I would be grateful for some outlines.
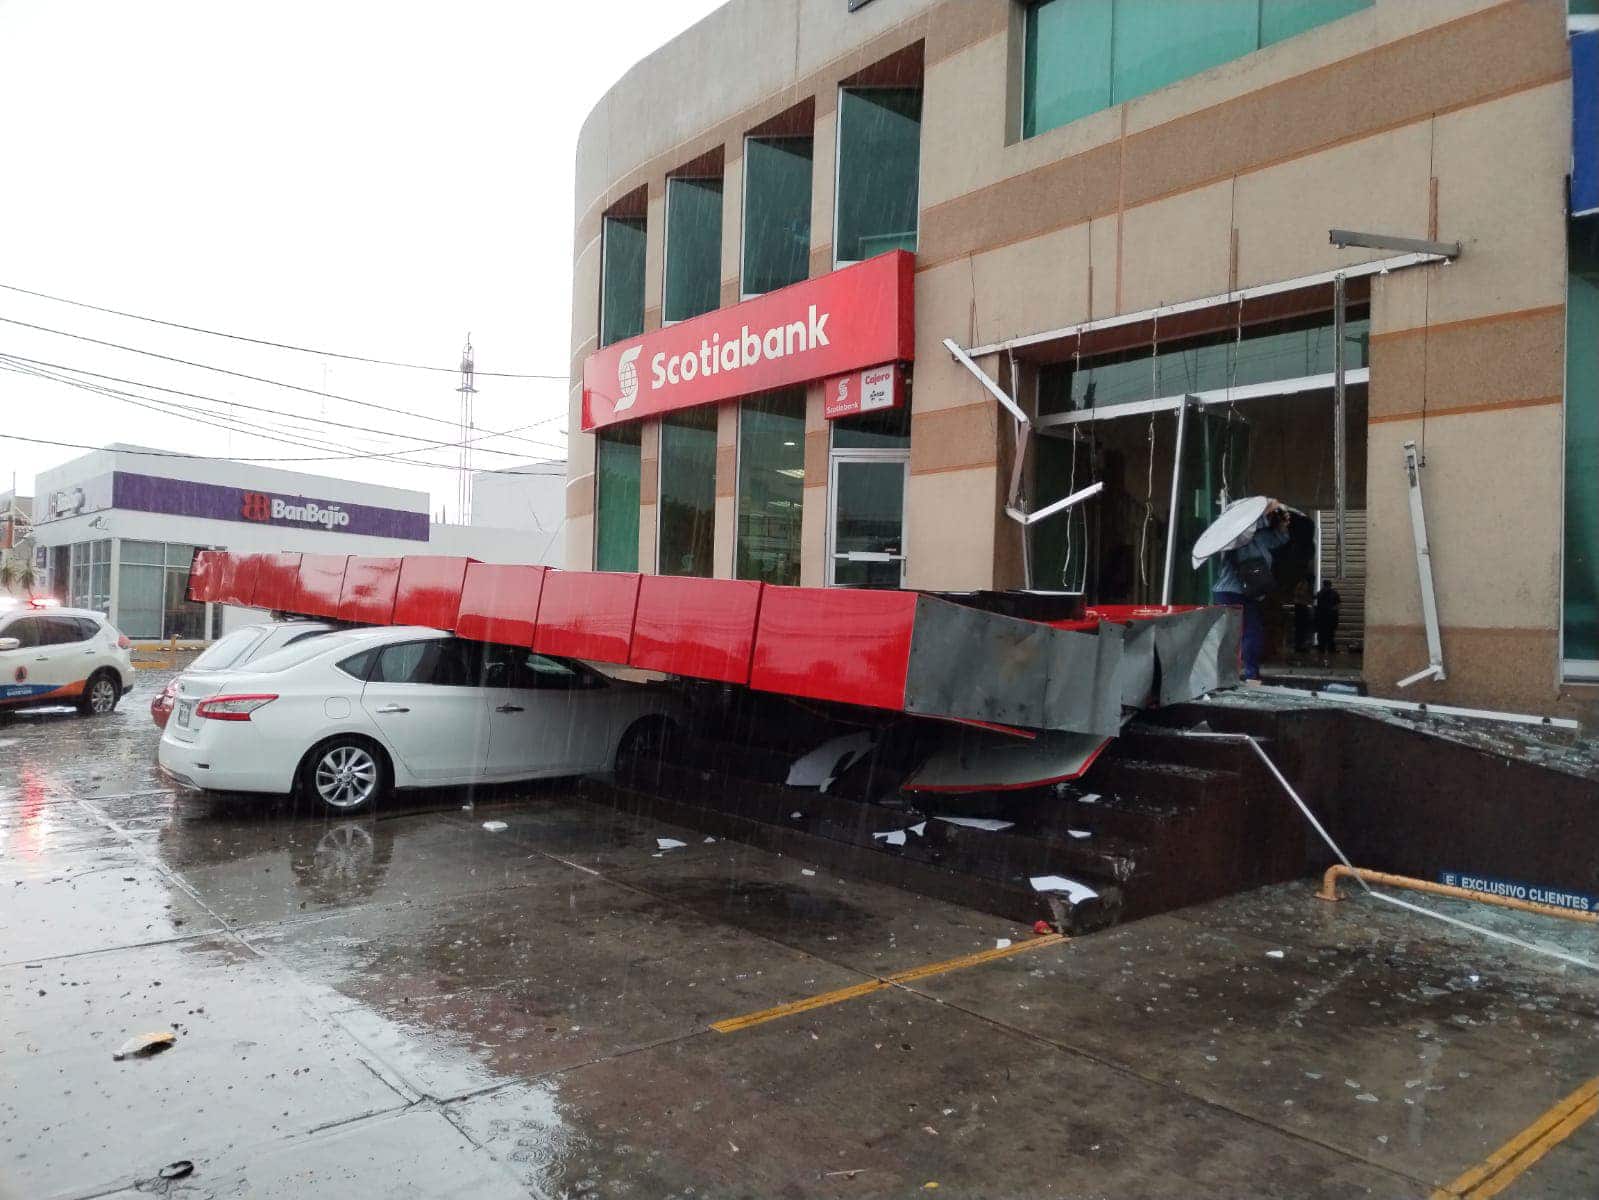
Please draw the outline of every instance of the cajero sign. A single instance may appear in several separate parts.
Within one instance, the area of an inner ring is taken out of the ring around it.
[[[913,294],[914,256],[898,250],[608,347],[584,361],[582,427],[586,431],[621,422],[807,382],[911,358],[914,352]]]

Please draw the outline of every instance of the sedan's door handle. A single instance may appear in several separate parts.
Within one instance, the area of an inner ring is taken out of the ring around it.
[[[518,713],[526,711],[523,706],[508,703],[496,707],[496,711],[502,713]]]
[[[391,714],[408,713],[410,709],[404,706],[393,704],[378,707],[375,711],[380,714]]]

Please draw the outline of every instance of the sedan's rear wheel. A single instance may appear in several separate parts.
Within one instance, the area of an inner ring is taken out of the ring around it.
[[[365,809],[381,797],[388,785],[388,766],[381,753],[363,739],[337,738],[318,746],[308,755],[302,768],[302,785],[306,794],[318,800],[330,810],[343,814]]]

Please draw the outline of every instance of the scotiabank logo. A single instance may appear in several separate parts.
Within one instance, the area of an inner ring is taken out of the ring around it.
[[[636,362],[644,347],[640,346],[629,349],[623,353],[618,363],[618,382],[620,396],[615,406],[615,411],[620,412],[632,407],[637,397],[638,389],[638,380]]]
[[[317,525],[329,530],[350,525],[350,514],[336,505],[321,504],[308,500],[298,504],[290,504],[280,498],[261,493],[249,492],[243,494],[241,512],[242,519],[257,522],[290,522],[298,524]]]

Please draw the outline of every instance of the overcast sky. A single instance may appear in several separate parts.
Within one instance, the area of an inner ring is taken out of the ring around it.
[[[627,67],[717,7],[720,0],[432,0],[277,0],[273,4],[185,0],[0,0],[0,125],[9,157],[0,196],[0,283],[209,329],[364,356],[454,367],[470,329],[480,370],[565,375],[568,366],[574,145],[585,114]],[[118,441],[224,456],[301,458],[422,445],[393,435],[453,441],[452,426],[321,398],[25,328],[19,321],[455,421],[459,405],[454,375],[371,366],[259,347],[110,316],[0,289],[0,353],[270,410],[231,409],[233,416],[334,446],[311,449],[200,424],[218,406],[115,382],[102,385],[181,404],[190,415],[164,413],[8,369],[0,370],[0,434],[96,445]],[[566,382],[480,378],[476,417],[483,428],[522,434],[482,442],[474,466],[499,466],[564,454]],[[292,469],[424,489],[455,515],[455,472],[369,460],[277,464]],[[0,437],[0,487],[31,491],[33,474],[82,452]],[[457,451],[424,448],[410,458],[454,464]]]

